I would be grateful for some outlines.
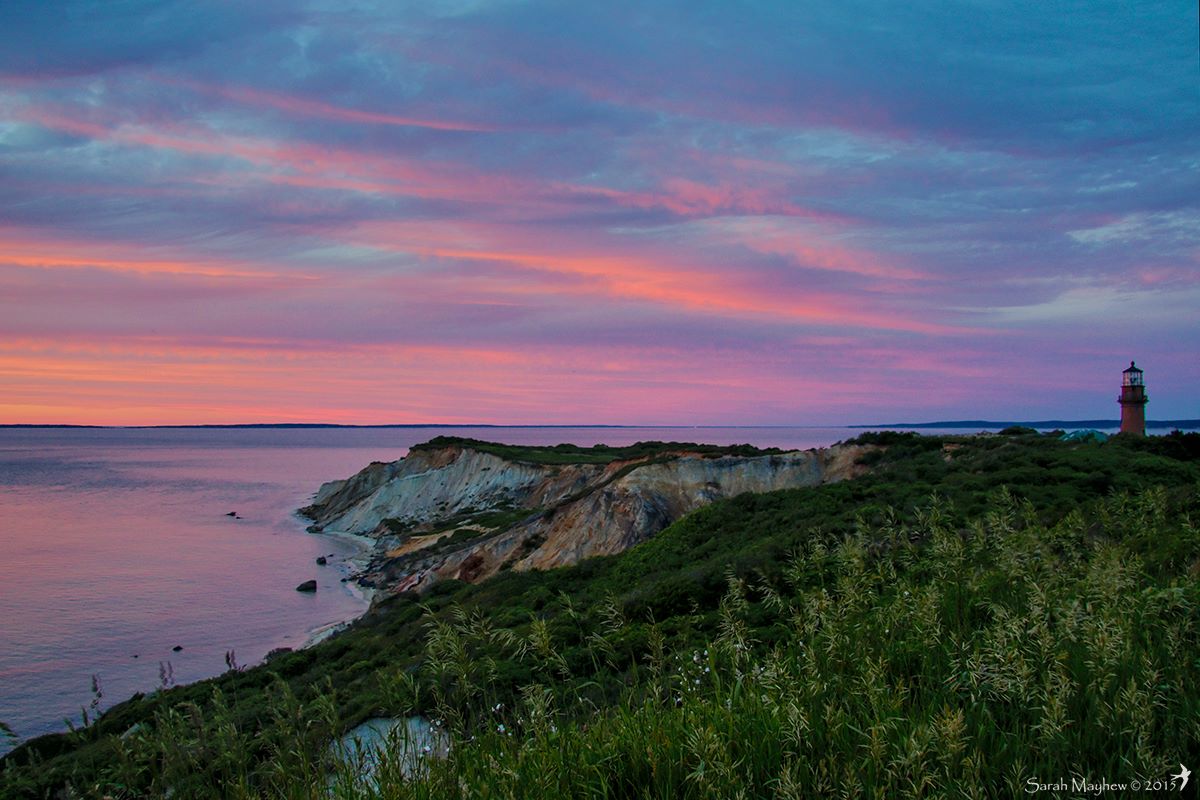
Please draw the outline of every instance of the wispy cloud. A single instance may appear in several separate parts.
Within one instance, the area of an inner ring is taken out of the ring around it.
[[[1168,7],[1013,8],[994,4],[752,4],[703,8],[671,0],[598,6],[509,1],[357,7],[273,1],[213,7],[145,0],[106,6],[74,1],[0,5],[0,295],[0,422],[247,420],[776,423],[943,416],[1109,416],[1114,369],[1135,356],[1155,382],[1153,415],[1185,416],[1200,384],[1196,360],[1200,224],[1200,110],[1195,103],[1194,25]]]
[[[174,86],[229,100],[259,109],[270,109],[301,116],[306,116],[346,123],[395,126],[405,128],[421,128],[438,131],[485,132],[498,130],[495,126],[485,124],[415,117],[383,112],[348,108],[316,100],[247,87],[221,84],[207,84],[196,81],[179,79],[163,80],[167,85]]]

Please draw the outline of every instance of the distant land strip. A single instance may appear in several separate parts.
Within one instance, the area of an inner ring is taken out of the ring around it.
[[[1021,426],[1040,429],[1075,428],[1115,428],[1120,426],[1120,421],[1116,419],[1095,419],[1087,420],[998,421],[982,420],[964,420],[915,423],[895,423],[864,425],[848,425],[844,427],[859,429],[893,428],[914,429],[941,428],[1002,428],[1014,426]],[[1164,429],[1169,428],[1200,428],[1200,419],[1183,419],[1181,420],[1146,420],[1146,428]]]

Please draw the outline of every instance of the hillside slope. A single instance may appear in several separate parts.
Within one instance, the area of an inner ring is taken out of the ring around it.
[[[1,797],[315,797],[330,793],[329,740],[370,717],[422,714],[452,731],[453,755],[417,782],[394,773],[376,787],[354,784],[354,766],[345,768],[339,796],[412,798],[592,796],[601,797],[1013,796],[1026,793],[1029,777],[1079,776],[1116,781],[1164,777],[1200,755],[1200,702],[1190,688],[1200,682],[1200,534],[1200,434],[1071,444],[1050,436],[928,437],[911,434],[868,434],[870,474],[834,484],[734,497],[710,504],[625,552],[554,570],[508,570],[478,584],[444,579],[423,595],[390,595],[344,632],[312,648],[278,656],[264,665],[130,699],[74,734],[40,737],[0,760]]]

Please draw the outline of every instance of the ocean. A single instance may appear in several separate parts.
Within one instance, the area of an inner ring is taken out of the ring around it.
[[[828,445],[863,432],[847,428],[398,427],[394,428],[243,428],[101,429],[0,428],[0,718],[22,738],[65,729],[65,719],[79,725],[83,709],[100,710],[140,692],[217,675],[233,664],[257,664],[273,648],[302,646],[316,630],[357,617],[369,601],[352,582],[342,582],[365,551],[361,542],[307,532],[295,509],[305,505],[322,482],[351,475],[370,462],[400,459],[411,445],[439,435],[459,435],[516,444],[624,445],[644,440],[687,441],[800,449]],[[318,580],[317,593],[298,593],[294,587],[309,578]]]

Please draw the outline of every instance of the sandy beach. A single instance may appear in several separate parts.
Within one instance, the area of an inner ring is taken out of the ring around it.
[[[360,574],[368,565],[374,552],[375,538],[345,532],[331,531],[309,534],[315,536],[325,536],[356,547],[355,552],[344,557],[336,567],[343,575],[346,587],[366,604],[362,613],[369,609],[376,590],[359,584],[354,576]],[[362,614],[352,618],[325,623],[309,630],[307,638],[299,649],[309,648],[345,629]],[[303,522],[304,518],[297,514],[297,519]]]

